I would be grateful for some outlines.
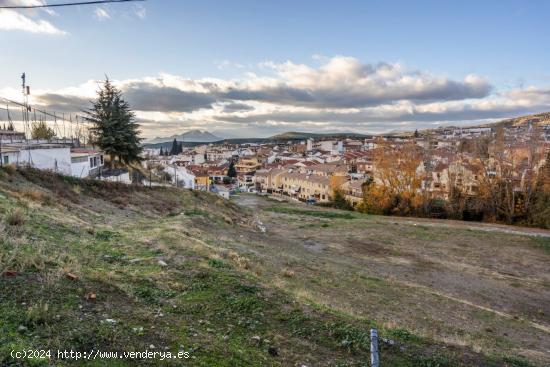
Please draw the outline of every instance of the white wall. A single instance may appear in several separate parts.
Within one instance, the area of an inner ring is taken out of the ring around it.
[[[43,169],[56,171],[67,175],[71,174],[71,155],[69,147],[63,147],[61,148],[45,148],[27,149],[29,150],[22,149],[19,153],[17,165],[27,165],[39,169]]]

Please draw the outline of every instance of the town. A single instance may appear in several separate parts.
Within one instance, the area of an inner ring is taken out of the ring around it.
[[[229,140],[207,143],[186,143],[175,141],[162,144],[145,144],[140,166],[128,169],[108,167],[102,151],[94,146],[85,146],[77,139],[27,139],[24,133],[16,131],[11,127],[0,131],[2,163],[27,166],[55,171],[70,176],[155,186],[174,186],[188,189],[214,192],[227,199],[234,193],[243,192],[269,196],[273,198],[325,205],[332,203],[337,195],[344,200],[348,209],[365,208],[369,201],[382,202],[395,194],[422,201],[416,205],[431,205],[429,211],[423,214],[435,217],[441,216],[441,210],[436,203],[445,203],[459,196],[464,200],[463,207],[477,197],[495,180],[509,182],[509,194],[529,196],[545,170],[550,144],[550,114],[540,114],[480,127],[447,127],[390,135],[361,135],[357,134],[329,136],[310,134],[291,133],[253,142],[233,142]],[[409,214],[411,203],[405,208],[398,208],[403,203],[395,203],[393,208],[377,207],[380,214]],[[517,215],[517,208],[512,204],[508,216]],[[373,191],[373,187],[382,188],[382,193]]]

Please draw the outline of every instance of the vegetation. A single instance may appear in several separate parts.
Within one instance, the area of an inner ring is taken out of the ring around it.
[[[52,129],[46,125],[45,121],[40,121],[35,123],[34,123],[31,130],[31,135],[32,139],[43,140],[49,140],[53,139],[56,135],[53,129]]]
[[[237,172],[235,166],[235,162],[233,161],[231,161],[229,166],[228,169],[227,176],[231,178],[233,178],[237,177]]]
[[[121,91],[116,88],[108,78],[107,78],[97,93],[98,95],[97,99],[92,102],[92,106],[86,113],[86,120],[94,125],[90,130],[92,142],[100,147],[104,152],[110,156],[110,164],[113,165],[116,159],[123,164],[129,164],[140,160],[139,156],[142,150],[139,137],[138,125],[128,103],[123,100]]]
[[[0,365],[82,365],[81,361],[52,359],[13,361],[9,351],[28,349],[59,349],[117,351],[184,351],[190,354],[188,361],[116,360],[116,366],[154,365],[227,366],[363,366],[369,357],[369,329],[375,325],[380,331],[382,359],[387,366],[518,366],[528,360],[517,355],[517,336],[539,354],[548,336],[530,326],[530,322],[542,323],[546,316],[530,309],[507,311],[519,314],[520,320],[507,319],[446,298],[400,283],[399,260],[412,242],[418,244],[417,252],[409,256],[416,270],[408,270],[409,282],[422,282],[420,276],[438,267],[422,259],[429,254],[441,254],[447,247],[476,242],[486,254],[493,238],[502,253],[513,248],[515,260],[523,262],[526,256],[534,258],[529,267],[520,268],[530,286],[519,292],[516,287],[500,288],[512,278],[504,276],[507,258],[496,254],[493,272],[501,276],[492,283],[514,306],[535,303],[533,293],[543,297],[545,291],[535,274],[547,258],[540,244],[525,237],[463,230],[433,229],[392,223],[396,220],[335,210],[276,203],[255,196],[239,195],[245,200],[257,199],[260,206],[247,209],[208,193],[160,187],[150,188],[60,176],[53,173],[31,169],[14,171],[0,180],[0,212],[5,217],[19,209],[26,220],[17,226],[7,225],[0,238]],[[474,315],[480,326],[473,339],[460,325],[473,322]],[[460,247],[465,262],[484,257],[471,253],[476,247]],[[432,283],[449,279],[449,272],[441,277],[427,276]],[[482,264],[474,263],[475,275],[488,270]],[[267,225],[267,234],[257,228],[257,218]],[[490,293],[484,291],[487,305],[495,302]],[[457,327],[451,320],[455,314],[463,318]],[[86,364],[97,365],[113,362],[102,360]],[[418,302],[430,312],[419,313]],[[462,336],[458,343],[450,339],[450,335]],[[458,298],[461,288],[453,283]],[[444,312],[448,317],[435,321]],[[418,315],[417,324],[409,318]],[[304,223],[312,226],[298,230]],[[516,261],[511,269],[520,269]],[[482,277],[480,287],[487,285]]]
[[[340,190],[334,190],[333,195],[332,201],[330,202],[330,206],[337,209],[346,210],[353,210],[353,206],[346,199],[344,193]]]
[[[446,218],[471,221],[500,222],[546,228],[550,228],[550,204],[550,152],[547,153],[546,166],[541,168],[534,165],[541,160],[541,150],[534,139],[528,143],[527,157],[514,159],[505,154],[504,143],[497,133],[496,141],[489,142],[484,138],[477,140],[472,139],[467,143],[478,158],[470,163],[472,170],[476,172],[475,187],[468,187],[463,184],[463,176],[460,168],[463,163],[458,163],[450,173],[448,179],[449,191],[447,199],[433,199],[430,191],[424,185],[427,172],[419,169],[428,159],[422,149],[410,142],[398,148],[386,147],[375,151],[374,160],[376,167],[376,184],[372,179],[363,185],[363,201],[357,209],[363,213],[405,216]],[[492,161],[484,158],[491,143],[494,151]],[[527,172],[522,179],[517,177],[517,173],[520,168]],[[521,182],[522,190],[517,189]],[[498,167],[499,175],[495,173]]]

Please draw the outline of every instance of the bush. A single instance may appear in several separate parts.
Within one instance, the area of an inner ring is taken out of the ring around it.
[[[4,172],[5,172],[9,175],[13,175],[16,171],[17,170],[15,166],[13,165],[7,165],[3,167]]]
[[[42,192],[36,189],[28,188],[22,191],[23,196],[31,200],[36,202],[40,202],[43,200],[43,196]]]
[[[17,208],[7,214],[6,219],[6,223],[11,226],[20,226],[24,224],[26,220],[23,212],[21,209]]]

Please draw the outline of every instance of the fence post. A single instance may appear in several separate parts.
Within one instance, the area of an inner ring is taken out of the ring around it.
[[[378,342],[378,338],[377,329],[371,329],[370,334],[371,344],[370,342],[371,360],[371,366],[374,367],[379,367],[379,359]]]

